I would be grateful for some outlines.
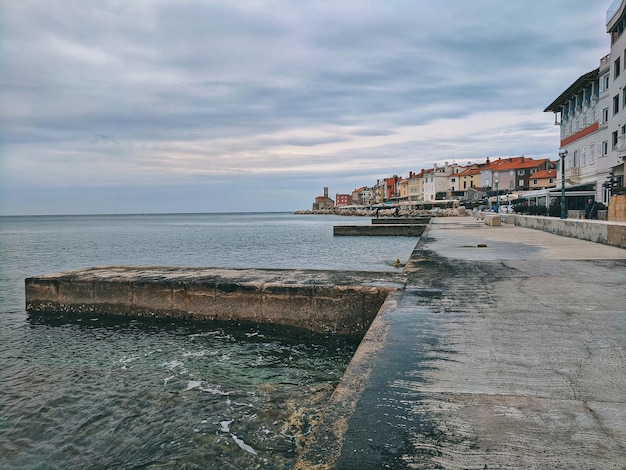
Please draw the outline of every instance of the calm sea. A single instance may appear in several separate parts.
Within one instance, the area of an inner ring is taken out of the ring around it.
[[[262,214],[224,214],[0,217],[0,468],[68,469],[73,468],[291,468],[299,448],[358,345],[330,338],[307,341],[283,338],[261,330],[176,322],[156,322],[99,318],[31,318],[24,310],[24,277],[102,264],[331,269],[394,271],[393,260],[406,261],[417,242],[415,238],[332,237],[333,224],[369,223],[369,219],[266,213]]]

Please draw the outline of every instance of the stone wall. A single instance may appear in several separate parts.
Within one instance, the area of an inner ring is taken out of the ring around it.
[[[506,222],[520,226],[540,230],[564,236],[586,240],[626,248],[626,223],[599,221],[592,221],[581,219],[563,219],[552,217],[516,215],[507,215]]]
[[[617,195],[611,197],[609,207],[608,220],[618,222],[626,222],[626,195]]]

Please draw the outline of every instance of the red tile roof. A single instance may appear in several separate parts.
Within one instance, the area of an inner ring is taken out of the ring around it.
[[[534,168],[540,166],[545,163],[547,159],[537,160],[527,157],[521,156],[522,157],[499,158],[498,160],[492,161],[487,165],[486,165],[485,169],[496,171],[500,171],[520,169],[525,168]]]
[[[549,170],[542,170],[538,171],[532,175],[530,176],[534,179],[557,178],[556,177],[557,171],[556,169],[553,169]]]

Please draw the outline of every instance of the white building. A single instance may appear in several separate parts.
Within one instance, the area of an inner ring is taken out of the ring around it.
[[[623,33],[626,28],[626,0],[615,0],[607,12],[607,31],[611,37],[611,53],[600,60],[599,67],[579,77],[556,99],[545,110],[555,113],[555,124],[560,125],[560,148],[568,152],[564,160],[565,168],[565,191],[591,195],[597,200],[605,204],[609,202],[610,192],[606,185],[611,175],[617,176],[620,188],[624,185],[624,160],[626,156],[626,37]],[[560,163],[557,174],[557,185],[560,190],[562,178]]]
[[[610,148],[608,154],[608,169],[617,177],[617,186],[624,187],[624,163],[626,159],[626,33],[626,0],[615,0],[607,10],[606,27],[611,39],[611,51],[609,55],[610,68],[609,79],[609,91],[611,99],[611,107],[608,125],[610,138]]]
[[[443,168],[435,163],[433,169],[424,174],[424,179],[423,192],[425,201],[433,201],[437,199],[437,195],[443,195],[445,192],[446,198],[450,192],[459,190],[459,179],[458,175],[466,168],[455,163],[451,164],[445,162]]]
[[[568,151],[565,160],[565,185],[568,190],[591,191],[589,195],[595,194],[595,199],[607,204],[609,199],[602,194],[602,186],[610,172],[609,142],[610,92],[607,83],[609,72],[609,56],[602,59],[599,67],[581,76],[575,81],[552,103],[545,110],[555,112],[555,124],[560,124],[560,148]],[[557,186],[560,190],[562,178],[560,163],[557,172]]]

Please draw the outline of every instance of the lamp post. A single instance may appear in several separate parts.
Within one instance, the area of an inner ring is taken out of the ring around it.
[[[565,158],[569,152],[565,149],[561,148],[558,153],[561,160],[561,219],[567,219],[567,212],[565,190]]]
[[[499,187],[498,189],[499,181],[500,180],[495,180],[496,190],[497,196],[496,209],[496,213],[498,213],[500,208]]]

